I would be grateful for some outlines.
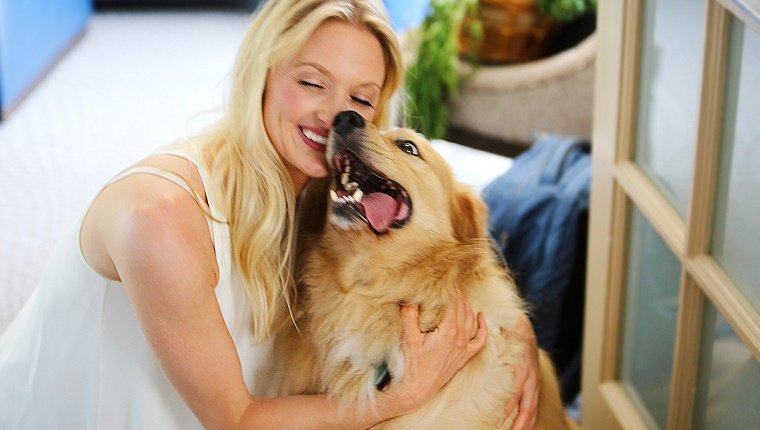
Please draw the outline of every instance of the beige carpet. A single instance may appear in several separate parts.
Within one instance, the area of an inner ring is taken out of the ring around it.
[[[159,146],[191,132],[214,117],[209,111],[222,103],[234,55],[250,17],[243,12],[155,12],[96,13],[84,36],[8,119],[0,124],[0,194],[3,200],[0,206],[0,333],[4,330],[39,282],[51,248],[63,230],[76,221],[101,185],[114,174]],[[511,160],[440,141],[438,146],[463,180],[479,188],[510,166]]]

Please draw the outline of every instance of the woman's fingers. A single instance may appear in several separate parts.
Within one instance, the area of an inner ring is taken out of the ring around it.
[[[537,388],[532,390],[524,390],[519,402],[518,415],[512,427],[515,430],[529,430],[534,428],[537,418],[538,397],[539,389]],[[526,381],[526,386],[531,386],[536,385],[537,381],[534,375],[529,375]]]
[[[461,331],[460,336],[466,346],[467,360],[471,358],[481,350],[485,345],[487,334],[487,327],[484,315],[480,312],[476,314],[468,300],[461,290],[457,290],[457,307],[461,317],[458,325]]]
[[[503,417],[497,425],[497,428],[501,428],[509,417],[512,415],[517,407],[522,393],[515,392],[511,397],[506,406]],[[510,429],[513,430],[517,430],[513,421],[513,424]]]
[[[448,347],[452,352],[459,352],[467,361],[484,347],[487,336],[487,328],[484,316],[480,313],[476,314],[473,310],[468,300],[461,291],[457,290],[457,292],[454,302],[449,304],[445,310],[438,327],[441,330],[426,334],[426,341],[432,341],[437,340],[437,336],[446,336],[453,339]]]
[[[412,338],[420,340],[421,336],[416,335],[420,333],[419,326],[419,305],[406,303],[401,305],[400,314],[401,312],[402,330],[402,337],[408,340]]]
[[[485,346],[487,334],[485,319],[481,313],[475,314],[467,300],[461,292],[457,292],[456,300],[447,306],[437,328],[431,332],[421,333],[419,323],[420,310],[418,305],[406,304],[401,305],[402,350],[405,362],[405,368],[397,392],[406,397],[410,405],[414,408],[428,399],[444,385],[475,355]]]
[[[512,430],[523,430],[531,427],[526,427],[527,421],[530,417],[528,413],[529,412],[524,406],[523,402],[526,398],[525,384],[528,378],[528,370],[523,361],[517,367],[515,373],[515,380],[514,385],[516,388],[514,394],[508,403],[505,413],[505,418],[512,414],[515,407],[519,406],[517,411],[518,413],[510,428]]]
[[[457,321],[457,327],[462,328],[469,328],[470,326],[467,322],[471,322],[471,318],[468,318],[472,313],[471,307],[467,299],[461,291],[462,290],[456,289],[456,299]]]
[[[532,429],[537,421],[537,413],[540,391],[541,378],[537,344],[534,332],[529,320],[526,317],[517,323],[516,332],[513,334],[526,341],[526,347],[520,363],[517,367],[515,374],[515,392],[520,394],[513,396],[516,398],[509,401],[517,400],[518,404],[518,414],[511,428],[513,430],[519,430]]]
[[[466,305],[465,300],[461,293],[457,291],[454,302],[449,304],[445,309],[437,328],[440,329],[441,334],[448,335],[455,338],[459,335],[460,331],[464,329],[466,322]]]
[[[485,346],[487,338],[487,326],[485,318],[483,313],[479,312],[477,315],[476,326],[477,330],[475,336],[469,340],[468,347],[468,358],[472,357],[482,350]]]

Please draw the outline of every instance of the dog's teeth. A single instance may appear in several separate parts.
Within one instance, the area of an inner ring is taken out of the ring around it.
[[[341,176],[341,184],[345,185],[343,186],[345,187],[349,180],[349,174],[346,172],[344,172]]]
[[[339,196],[335,190],[331,189],[329,194],[331,199],[335,203],[341,204],[352,203],[356,203],[360,201],[363,196],[363,192],[359,190],[352,195]]]
[[[357,182],[350,182],[346,184],[345,183],[344,189],[345,187],[346,191],[351,191],[356,189],[360,186],[359,185]]]

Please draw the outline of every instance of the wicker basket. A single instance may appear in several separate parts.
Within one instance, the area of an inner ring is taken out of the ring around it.
[[[479,0],[477,11],[478,16],[469,15],[465,18],[459,38],[461,56],[465,58],[471,57],[474,51],[480,63],[493,64],[503,64],[528,61],[545,56],[551,47],[552,38],[556,33],[557,25],[550,17],[540,14],[537,9],[535,0]],[[483,31],[483,41],[474,40],[466,29],[473,20],[480,20]]]

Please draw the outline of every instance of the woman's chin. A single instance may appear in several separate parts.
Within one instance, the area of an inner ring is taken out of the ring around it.
[[[312,178],[322,178],[328,176],[330,172],[329,168],[327,164],[324,159],[320,159],[318,163],[315,163],[307,167],[308,171],[307,175]]]
[[[328,167],[324,164],[320,164],[318,165],[314,165],[304,166],[301,170],[302,173],[311,179],[323,178],[329,175],[329,171]]]
[[[328,176],[328,172],[326,169],[318,172],[313,173],[315,174],[310,174],[309,177],[313,179],[323,178]]]

